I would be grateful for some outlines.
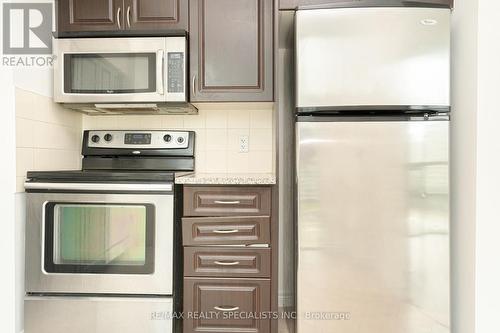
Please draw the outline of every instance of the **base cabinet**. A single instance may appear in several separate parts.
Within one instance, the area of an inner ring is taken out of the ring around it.
[[[268,333],[277,331],[277,318],[272,318],[277,312],[277,269],[275,256],[276,240],[272,239],[278,234],[273,232],[271,210],[271,186],[184,186],[183,215],[182,219],[184,260],[183,307],[184,316],[182,333]]]
[[[184,321],[184,333],[207,332],[213,332],[270,333],[270,325],[269,315],[270,307],[270,281],[262,279],[224,279],[184,278],[184,311],[187,315]]]

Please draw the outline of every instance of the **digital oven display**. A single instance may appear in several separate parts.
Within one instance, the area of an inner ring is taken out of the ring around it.
[[[136,145],[144,145],[151,144],[151,134],[143,133],[126,133],[125,136],[125,144]]]

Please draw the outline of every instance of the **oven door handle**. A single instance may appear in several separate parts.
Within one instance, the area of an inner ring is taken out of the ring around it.
[[[52,190],[75,191],[103,191],[110,192],[114,191],[131,192],[169,192],[173,191],[173,184],[160,184],[156,183],[150,184],[140,184],[134,183],[135,184],[116,183],[47,183],[25,182],[24,186],[26,190]]]

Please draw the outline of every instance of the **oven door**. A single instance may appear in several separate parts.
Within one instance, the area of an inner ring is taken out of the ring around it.
[[[160,194],[42,193],[27,193],[26,256],[26,292],[31,293],[55,293],[172,295],[173,263],[173,194]]]
[[[186,37],[163,37],[161,38],[104,38],[54,39],[54,50],[57,58],[54,70],[54,101],[61,103],[123,103],[164,102],[186,102],[185,90],[186,72]]]

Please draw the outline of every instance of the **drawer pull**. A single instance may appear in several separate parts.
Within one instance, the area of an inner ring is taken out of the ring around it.
[[[230,234],[237,233],[240,231],[237,229],[233,229],[229,230],[213,230],[213,233],[222,234]]]
[[[232,266],[240,264],[240,262],[238,261],[229,262],[225,261],[227,262],[219,261],[215,261],[213,262],[217,265],[226,266]]]
[[[242,202],[238,200],[234,201],[219,200],[215,200],[214,203],[218,204],[229,205],[235,204],[239,204]]]
[[[238,306],[232,307],[215,306],[214,305],[214,309],[220,311],[228,312],[232,311],[236,311],[240,309],[239,308]]]

